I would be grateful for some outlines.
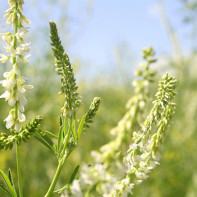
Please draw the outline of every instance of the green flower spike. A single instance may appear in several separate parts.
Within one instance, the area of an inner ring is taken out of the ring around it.
[[[50,24],[50,31],[51,35],[50,37],[52,42],[51,44],[53,47],[53,54],[55,57],[55,61],[57,74],[61,77],[61,89],[60,93],[65,94],[65,103],[62,109],[63,115],[66,116],[71,117],[74,113],[74,117],[75,115],[76,110],[79,106],[81,102],[80,97],[77,92],[78,86],[77,88],[76,82],[71,64],[68,56],[65,52],[58,35],[57,28],[55,22],[51,21]]]

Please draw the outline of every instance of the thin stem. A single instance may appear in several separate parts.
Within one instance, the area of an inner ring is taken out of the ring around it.
[[[58,180],[63,166],[70,153],[67,151],[66,153],[66,147],[67,149],[68,142],[70,138],[72,126],[72,118],[71,116],[70,123],[68,131],[65,142],[63,150],[61,155],[61,159],[59,161],[57,169],[55,175],[49,188],[45,196],[43,197],[51,197],[52,195]]]
[[[57,182],[59,178],[59,176],[61,172],[63,165],[63,163],[61,162],[59,162],[55,175],[51,184],[45,196],[46,197],[51,197],[54,190]]]
[[[21,176],[20,167],[20,148],[18,144],[16,146],[16,153],[17,167],[18,182],[19,192],[19,197],[23,197],[22,186]]]
[[[45,196],[43,197],[51,197],[52,195],[58,180],[63,166],[66,160],[66,159],[69,155],[69,153],[67,153],[64,160],[63,159],[59,161],[59,162],[55,175],[49,188]]]
[[[62,156],[63,157],[65,153],[68,143],[68,142],[70,138],[72,127],[72,116],[70,119],[70,123],[68,131],[66,138],[64,147],[62,153],[63,153]],[[64,130],[64,132],[65,132],[65,131]]]

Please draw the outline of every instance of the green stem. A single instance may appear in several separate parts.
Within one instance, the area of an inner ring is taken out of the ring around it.
[[[22,186],[21,176],[20,167],[20,149],[18,143],[16,146],[16,153],[17,167],[18,182],[19,192],[19,197],[23,197]]]
[[[46,197],[51,197],[55,188],[57,182],[59,178],[59,176],[61,172],[63,166],[63,162],[59,162],[55,175],[51,184],[45,196]]]
[[[67,149],[68,142],[70,138],[72,126],[72,118],[71,116],[70,123],[68,131],[65,142],[63,150],[61,156],[61,160],[60,158],[59,162],[55,175],[49,188],[45,196],[43,197],[51,197],[53,193],[58,180],[63,166],[70,153],[67,151],[66,153],[66,147]]]
[[[45,196],[43,197],[51,197],[53,193],[58,180],[63,166],[66,160],[69,155],[69,154],[68,152],[65,156],[65,158],[60,160],[56,171],[55,175],[49,188]]]
[[[72,127],[72,118],[71,116],[70,123],[68,131],[65,142],[64,147],[62,153],[62,158],[64,156],[68,143],[68,142],[70,138]],[[65,131],[64,130],[64,132],[65,132]]]

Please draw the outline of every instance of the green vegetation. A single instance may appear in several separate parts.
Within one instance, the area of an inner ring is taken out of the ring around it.
[[[0,88],[1,93],[5,92],[5,87],[9,91],[13,90],[12,94],[2,96],[8,101],[9,107],[1,98],[0,103],[1,107],[0,116],[5,118],[10,110],[9,117],[14,117],[6,129],[4,124],[1,124],[0,149],[1,149],[0,160],[1,175],[0,196],[17,196],[20,189],[20,196],[32,197],[37,196],[51,196],[54,190],[54,196],[58,196],[61,192],[66,195],[81,196],[72,188],[80,186],[79,180],[83,180],[85,185],[81,185],[83,196],[100,196],[107,191],[110,184],[115,185],[109,196],[120,196],[127,193],[131,196],[142,197],[161,197],[166,196],[193,197],[197,196],[197,189],[196,185],[197,175],[196,143],[197,137],[197,71],[196,67],[197,61],[195,49],[188,55],[183,55],[175,32],[170,32],[168,36],[173,36],[172,45],[176,55],[166,59],[165,70],[175,73],[177,80],[169,74],[164,75],[161,81],[161,72],[159,67],[153,70],[152,63],[157,66],[154,51],[151,47],[144,49],[142,55],[144,62],[140,65],[140,69],[135,72],[136,76],[133,81],[133,85],[128,90],[128,85],[132,80],[120,85],[100,86],[100,78],[95,78],[85,89],[83,82],[76,82],[75,77],[71,63],[62,45],[54,22],[50,22],[51,42],[55,63],[52,56],[44,53],[42,59],[34,60],[32,68],[26,66],[28,61],[26,56],[22,55],[17,59],[13,52],[6,56],[0,55],[2,62],[7,62],[5,67],[1,67],[1,74],[8,70],[8,64],[13,66],[10,78],[16,81],[12,88],[5,86]],[[13,8],[8,13],[12,15],[7,22],[15,24],[19,21],[17,25],[13,25],[15,32],[1,35],[9,42],[14,40],[12,48],[16,50],[17,43],[24,44],[24,40],[16,36],[17,32],[23,26],[23,22],[29,24],[29,20],[22,15],[22,9],[23,1],[19,1],[19,5],[14,5],[17,1],[10,1]],[[13,100],[13,96],[24,87],[28,90],[33,87],[25,85],[22,79],[22,72],[28,73],[28,69],[33,70],[36,78],[31,82],[35,87],[24,96],[29,100],[25,110],[28,121],[24,124],[23,108],[26,100]],[[186,1],[182,1],[185,7],[186,23],[194,25],[192,15],[196,8],[195,0],[191,5]],[[15,149],[17,149],[18,160],[22,175],[17,174]],[[17,50],[24,53],[29,51],[28,45],[24,45]],[[146,156],[147,168],[142,168],[143,162],[137,158]],[[47,63],[47,67],[39,67],[41,60]],[[22,20],[17,19],[16,12],[19,12]],[[94,98],[90,106],[91,100],[95,95],[100,96]],[[169,20],[165,28],[169,28]],[[117,176],[112,178],[114,171]],[[99,111],[100,98],[102,102]],[[27,33],[23,28],[22,34]],[[58,77],[54,75],[56,69]],[[160,165],[156,167],[160,158]],[[7,63],[10,58],[12,63]],[[149,150],[151,155],[146,155]],[[60,89],[60,95],[58,95],[58,89]],[[42,117],[36,117],[39,113]]]

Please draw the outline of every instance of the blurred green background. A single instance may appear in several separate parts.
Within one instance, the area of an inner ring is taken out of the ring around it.
[[[28,103],[26,107],[26,115],[29,120],[37,115],[43,115],[41,127],[57,134],[58,128],[59,111],[63,103],[63,98],[57,94],[60,87],[59,80],[54,70],[54,60],[51,54],[48,25],[48,20],[55,20],[58,24],[60,35],[66,50],[69,54],[75,71],[80,93],[83,101],[79,114],[83,114],[88,108],[93,96],[101,96],[102,104],[93,125],[83,136],[79,146],[72,154],[65,166],[58,184],[61,186],[67,182],[71,172],[77,164],[90,161],[90,151],[98,148],[110,140],[109,130],[114,127],[124,114],[126,101],[133,95],[132,81],[133,74],[140,60],[140,50],[149,43],[156,49],[158,61],[154,67],[158,72],[158,80],[163,73],[167,71],[171,72],[177,76],[178,82],[176,102],[177,108],[174,121],[169,131],[162,150],[161,164],[150,174],[150,178],[134,189],[134,197],[197,197],[197,191],[197,73],[197,47],[196,43],[197,23],[197,0],[189,0],[159,1],[154,0],[142,1],[121,1],[121,7],[117,8],[119,3],[111,1],[107,2],[95,0],[72,1],[66,0],[58,0],[32,1],[28,0],[25,5],[25,15],[32,20],[31,30],[28,39],[32,41],[31,62],[25,68],[24,73],[28,78],[27,82],[34,85],[34,89],[27,93]],[[23,143],[22,162],[22,174],[24,186],[25,197],[43,196],[47,189],[53,176],[57,163],[53,155],[33,138],[27,143]],[[0,150],[0,169],[7,170],[10,166],[16,180],[15,150],[9,151]],[[3,133],[6,129],[3,122],[9,110],[8,106],[1,98],[0,103],[1,108],[0,112],[1,122],[0,128]],[[160,19],[160,25],[147,17],[144,11],[150,4],[153,15],[148,16]],[[0,17],[2,18],[7,6],[6,1],[1,2]],[[0,32],[5,32],[7,27],[3,18],[0,23]],[[9,66],[1,64],[0,71],[1,76]],[[118,20],[124,12],[134,13],[132,20],[130,15],[125,14],[123,20]],[[0,40],[0,51],[2,52],[4,43]],[[0,92],[5,91],[0,86]],[[123,31],[117,33],[118,28]]]

